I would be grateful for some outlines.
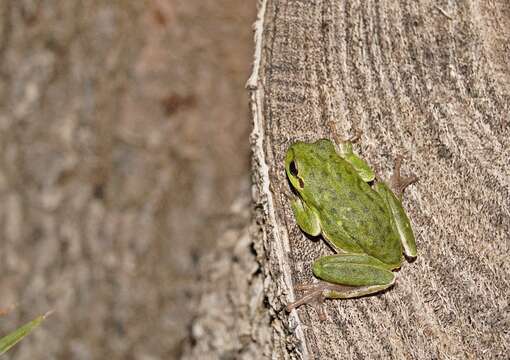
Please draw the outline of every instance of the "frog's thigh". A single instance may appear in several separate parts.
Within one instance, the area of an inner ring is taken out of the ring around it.
[[[304,232],[313,236],[319,235],[321,231],[319,219],[318,215],[311,209],[299,198],[293,201],[291,205],[297,222],[299,226]]]
[[[381,291],[393,285],[397,276],[388,269],[386,265],[378,260],[366,254],[338,254],[336,255],[322,257],[315,262],[313,268],[314,275],[327,282],[338,285],[325,286],[323,294],[328,298],[349,298],[363,296]]]
[[[392,214],[394,220],[393,223],[402,243],[406,255],[410,257],[417,257],[417,252],[416,245],[414,236],[410,222],[401,203],[386,184],[382,183],[376,183],[373,190],[377,191],[386,202],[388,207]]]

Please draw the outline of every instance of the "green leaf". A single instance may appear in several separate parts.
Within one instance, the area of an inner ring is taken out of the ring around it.
[[[34,329],[39,326],[42,321],[50,314],[48,312],[47,314],[40,316],[9,334],[0,339],[0,355],[2,355],[6,352],[21,340],[27,335]]]

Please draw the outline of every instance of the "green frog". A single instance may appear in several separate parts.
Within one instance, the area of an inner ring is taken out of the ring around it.
[[[305,233],[314,236],[322,235],[337,254],[318,258],[313,265],[313,274],[323,282],[299,285],[295,289],[306,292],[304,296],[286,307],[289,311],[307,302],[315,306],[321,319],[326,319],[322,303],[325,298],[354,298],[380,292],[395,284],[396,274],[392,271],[401,268],[404,253],[411,261],[417,256],[415,240],[410,222],[401,202],[403,191],[410,184],[416,181],[416,177],[401,178],[400,173],[401,157],[397,158],[390,182],[391,188],[376,177],[375,173],[366,162],[355,154],[352,149],[352,141],[347,140],[338,143],[338,150],[330,140],[322,139],[312,143],[297,142],[290,146],[286,154],[285,163],[286,174],[298,197],[292,200],[292,208],[298,225]]]

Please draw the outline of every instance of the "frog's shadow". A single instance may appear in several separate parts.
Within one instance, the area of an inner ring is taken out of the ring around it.
[[[318,243],[322,241],[326,244],[329,249],[335,253],[334,249],[333,248],[324,238],[322,234],[315,236],[308,234],[301,230],[301,233],[309,240],[310,240],[315,243]]]
[[[293,195],[297,197],[299,197],[299,194],[292,184],[286,173],[285,176],[287,183],[288,187]]]

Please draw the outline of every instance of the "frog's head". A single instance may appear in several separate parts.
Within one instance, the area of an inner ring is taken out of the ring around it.
[[[313,192],[315,184],[319,181],[320,171],[322,167],[327,161],[328,156],[335,151],[334,146],[330,140],[322,139],[313,143],[297,142],[290,146],[286,153],[285,164],[286,173],[290,182],[297,192],[304,198],[308,192]]]

